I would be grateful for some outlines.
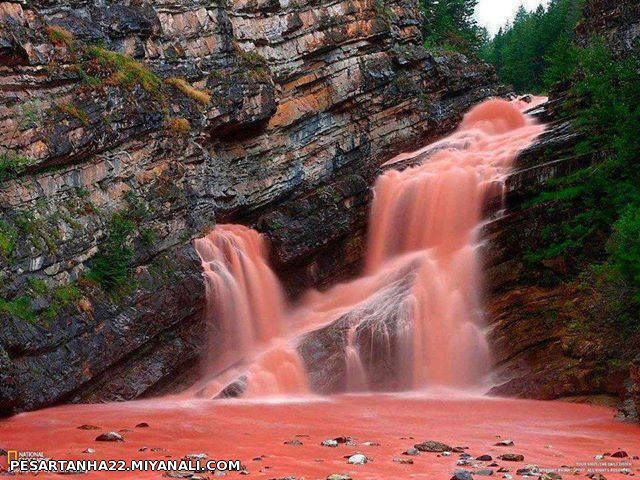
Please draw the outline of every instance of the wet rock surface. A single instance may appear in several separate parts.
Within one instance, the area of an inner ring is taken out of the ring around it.
[[[364,370],[366,387],[388,390],[398,390],[402,388],[400,370],[404,367],[399,360],[402,356],[398,353],[401,346],[407,339],[403,333],[407,330],[402,328],[408,317],[404,314],[411,299],[411,288],[416,278],[416,272],[419,265],[415,262],[394,273],[395,277],[387,279],[387,284],[373,296],[353,310],[342,315],[328,325],[306,335],[301,339],[298,349],[307,371],[310,385],[315,392],[328,394],[345,391],[347,386],[347,352],[349,344],[349,332],[353,329],[352,347],[358,350]]]

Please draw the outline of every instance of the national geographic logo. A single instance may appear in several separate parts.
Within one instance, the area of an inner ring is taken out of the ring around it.
[[[5,461],[0,461],[0,472],[4,470],[6,471],[10,471],[11,462],[18,462],[22,460],[43,459],[44,457],[44,452],[28,451],[10,450],[6,450],[0,449],[0,460],[7,460]]]

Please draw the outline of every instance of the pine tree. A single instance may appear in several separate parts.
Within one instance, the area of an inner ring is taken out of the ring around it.
[[[529,12],[521,6],[518,10],[512,24],[500,30],[494,38],[480,50],[482,58],[494,65],[501,80],[505,83],[513,85],[517,92],[541,92],[556,78],[564,74],[563,62],[570,62],[572,54],[571,47],[574,36],[574,29],[581,15],[583,0],[552,0],[547,8],[541,5],[535,11]]]
[[[426,47],[441,47],[465,53],[475,53],[483,43],[483,30],[477,24],[474,18],[474,13],[478,0],[422,0],[424,15],[423,31]]]

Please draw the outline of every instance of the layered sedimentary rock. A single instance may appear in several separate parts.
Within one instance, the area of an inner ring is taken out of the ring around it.
[[[129,399],[187,381],[180,375],[197,361],[201,349],[204,290],[200,266],[190,242],[221,219],[258,224],[274,239],[274,259],[291,283],[291,291],[350,274],[361,256],[368,188],[380,163],[404,148],[452,129],[468,106],[495,92],[491,69],[455,54],[435,54],[423,50],[417,2],[363,0],[291,2],[237,0],[224,5],[201,1],[109,2],[65,1],[0,2],[0,153],[2,157],[0,192],[0,250],[3,275],[0,340],[0,412],[5,413],[67,401]]]

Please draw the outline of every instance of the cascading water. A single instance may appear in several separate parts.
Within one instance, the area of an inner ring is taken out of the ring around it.
[[[221,326],[212,332],[212,349],[223,354],[209,361],[209,375],[236,363],[236,367],[216,387],[241,374],[248,380],[247,394],[303,392],[307,387],[297,345],[304,334],[330,325],[338,320],[345,322],[345,388],[350,391],[366,390],[380,384],[374,364],[379,357],[395,367],[395,390],[436,386],[471,388],[482,383],[489,368],[489,350],[484,336],[481,303],[481,277],[478,254],[478,233],[486,206],[502,196],[502,183],[517,153],[530,144],[543,130],[510,102],[491,99],[469,111],[455,134],[415,152],[402,154],[384,165],[389,171],[381,176],[375,185],[364,277],[322,293],[310,292],[296,309],[286,311],[281,288],[267,263],[265,242],[256,232],[245,227],[222,225],[195,243],[204,265],[212,324]]]
[[[231,363],[252,353],[261,346],[281,335],[283,331],[282,320],[284,316],[284,298],[276,276],[269,267],[266,260],[267,250],[264,239],[255,231],[243,226],[233,225],[220,225],[205,237],[195,241],[195,246],[201,258],[206,279],[207,314],[216,319],[216,323],[209,322],[210,327],[215,325],[216,329],[209,332],[210,347],[207,352],[223,356],[216,358],[209,358],[206,364],[208,368],[217,369],[227,367]]]

